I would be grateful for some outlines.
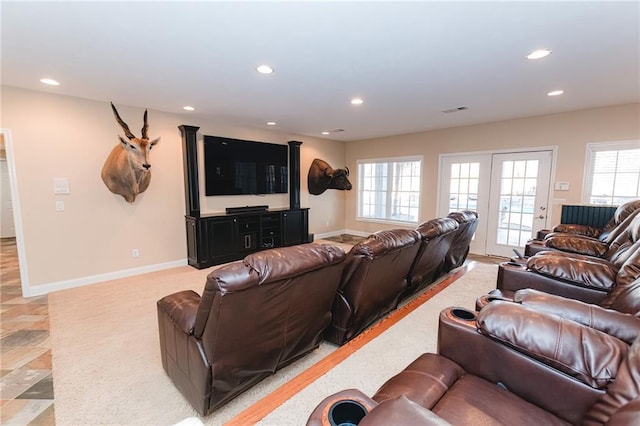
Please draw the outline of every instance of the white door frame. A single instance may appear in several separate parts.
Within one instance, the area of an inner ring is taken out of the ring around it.
[[[23,297],[30,297],[30,289],[28,277],[27,261],[22,220],[21,208],[16,171],[15,166],[15,161],[11,131],[8,129],[0,129],[0,133],[3,135],[7,157],[7,162],[13,208],[14,222],[20,274],[22,293]]]
[[[552,151],[551,168],[551,172],[549,184],[549,202],[547,206],[547,212],[551,213],[550,206],[552,204],[553,190],[555,180],[558,146],[554,145],[552,146],[545,146],[517,148],[479,151],[471,151],[439,154],[439,163],[436,200],[436,212],[441,212],[444,207],[448,209],[448,205],[442,205],[441,200],[443,191],[442,186],[443,182],[441,182],[442,176],[443,159],[449,157],[456,157],[480,155],[486,155],[528,152],[547,151]],[[481,253],[470,252],[475,254],[486,255],[486,234],[485,240],[481,245],[483,248]],[[549,215],[547,213],[543,227],[548,228],[550,221]],[[483,220],[487,221],[488,217],[484,218],[480,217],[479,220]]]

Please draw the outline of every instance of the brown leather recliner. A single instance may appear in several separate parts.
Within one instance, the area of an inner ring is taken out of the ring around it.
[[[421,246],[413,264],[409,272],[409,287],[406,296],[413,295],[438,279],[442,273],[443,265],[459,226],[456,220],[449,218],[436,218],[423,223],[416,229],[420,234],[422,239]]]
[[[476,310],[483,310],[488,304],[498,301],[510,301],[544,313],[556,315],[598,330],[613,336],[630,344],[640,335],[640,277],[630,284],[618,286],[601,301],[598,305],[590,304],[574,299],[570,299],[532,289],[525,289],[516,291],[512,298],[507,298],[502,295],[499,290],[495,290],[486,295],[481,296],[476,303]]]
[[[557,250],[572,253],[576,253],[599,257],[603,257],[609,251],[609,247],[629,225],[636,215],[640,214],[640,200],[633,200],[618,207],[612,219],[604,228],[600,229],[582,225],[568,224],[557,225],[553,231],[540,240],[530,240],[525,247],[525,256],[531,256],[541,251],[550,250]]]
[[[182,291],[162,298],[157,304],[160,345],[163,367],[178,389],[201,415],[206,415],[269,375],[318,347],[324,331],[331,321],[331,307],[340,280],[345,254],[339,247],[316,244],[305,244],[289,247],[272,249],[251,254],[241,261],[228,264],[209,273],[202,297],[192,291]]]
[[[561,233],[566,233],[585,236],[598,239],[603,242],[614,228],[633,212],[640,209],[640,199],[629,201],[619,206],[616,210],[612,218],[601,228],[595,228],[591,226],[575,224],[562,224],[555,226],[552,230],[552,232]]]
[[[397,229],[385,231],[379,231],[371,235],[365,240],[353,246],[347,255],[342,278],[334,303],[332,322],[325,334],[325,340],[341,346],[398,306],[401,296],[407,292],[409,270],[415,259],[421,244],[421,236],[416,230]]]
[[[311,413],[307,426],[330,425],[329,415],[348,415],[346,420],[363,425],[413,424],[498,425],[559,425],[578,424],[589,425],[620,424],[631,425],[640,418],[640,339],[636,339],[632,345],[594,329],[560,317],[539,312],[514,303],[496,302],[489,305],[475,317],[471,312],[451,307],[441,313],[438,334],[438,354],[423,354],[402,371],[387,381],[371,398],[353,389],[328,397]],[[355,407],[347,411],[348,403]]]
[[[525,264],[507,262],[500,265],[498,271],[497,287],[507,297],[511,297],[515,291],[525,288],[531,288],[565,297],[577,299],[585,302],[598,304],[617,286],[628,284],[640,276],[640,215],[638,215],[627,229],[616,241],[617,248],[608,255],[608,260],[575,254],[569,254],[557,251],[547,251],[538,253],[527,260]]]
[[[457,221],[459,225],[450,248],[444,259],[442,272],[446,273],[458,267],[462,266],[466,259],[469,252],[469,247],[478,225],[478,216],[476,211],[468,211],[453,212],[446,216]]]

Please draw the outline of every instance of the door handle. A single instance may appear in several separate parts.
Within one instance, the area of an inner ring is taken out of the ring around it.
[[[544,219],[546,217],[544,215],[540,215],[536,218],[540,219]]]

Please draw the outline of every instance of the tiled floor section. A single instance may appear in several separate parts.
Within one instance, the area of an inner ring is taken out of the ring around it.
[[[55,425],[50,341],[47,296],[42,296],[25,299],[21,297],[21,286],[16,245],[15,239],[1,239],[0,258],[0,424],[20,426],[25,425]]]

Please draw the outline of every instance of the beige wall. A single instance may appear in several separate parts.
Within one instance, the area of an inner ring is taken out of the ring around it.
[[[356,161],[360,159],[424,155],[421,207],[421,221],[436,217],[436,207],[439,154],[499,150],[506,150],[513,148],[557,146],[557,165],[555,171],[555,181],[570,182],[570,191],[552,191],[551,199],[566,199],[566,203],[581,203],[586,143],[640,139],[640,104],[630,104],[485,124],[439,130],[347,143],[346,155],[348,168],[356,171]],[[346,225],[348,229],[370,232],[380,229],[394,227],[356,220],[356,191],[351,191],[346,197]],[[549,220],[550,225],[559,223],[561,206],[555,205]]]
[[[244,129],[218,123],[198,122],[185,115],[171,114],[153,110],[149,111],[150,136],[163,138],[151,154],[152,178],[149,189],[132,204],[108,191],[99,176],[102,165],[122,132],[113,117],[108,103],[43,93],[8,87],[2,87],[2,128],[11,131],[29,285],[29,294],[40,294],[49,290],[86,283],[124,271],[178,264],[186,259],[184,188],[183,179],[181,139],[178,125],[185,124],[200,127],[199,136],[206,134],[249,139],[283,144],[290,140],[304,141],[301,147],[301,206],[310,208],[310,232],[318,234],[344,229],[344,192],[330,191],[318,197],[308,195],[305,175],[313,158],[320,157],[332,164],[344,164],[344,142],[268,131]],[[202,201],[202,213],[224,211],[225,207],[264,204],[274,207],[288,207],[289,198],[287,194],[270,196],[205,197]],[[143,109],[117,105],[121,116],[136,135],[142,124]],[[68,177],[71,194],[53,195],[53,177]],[[56,200],[64,201],[65,212],[55,212]],[[139,248],[140,258],[131,258],[132,248]]]

